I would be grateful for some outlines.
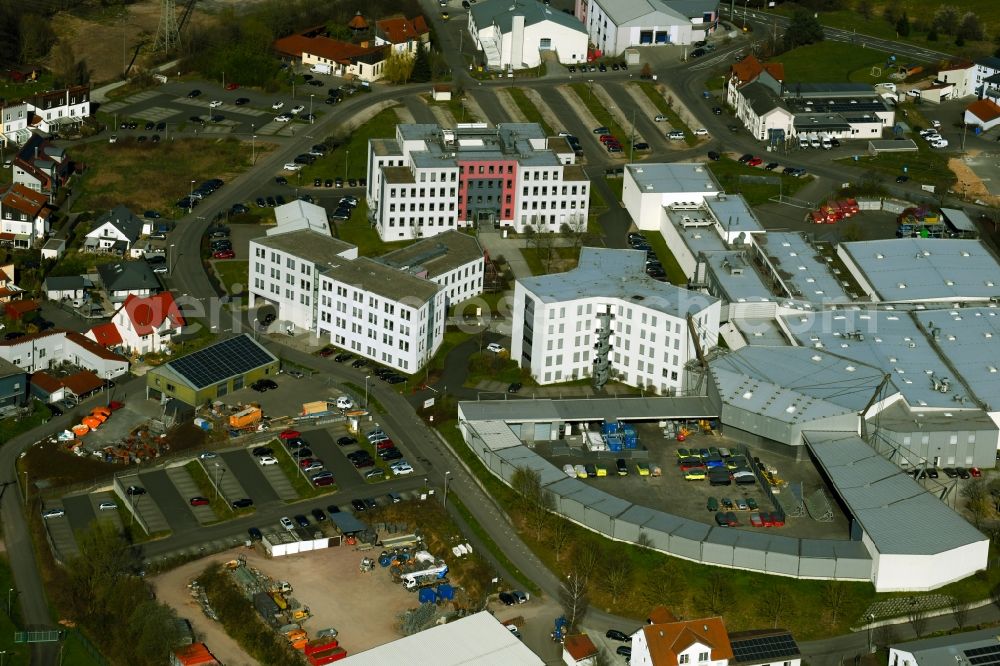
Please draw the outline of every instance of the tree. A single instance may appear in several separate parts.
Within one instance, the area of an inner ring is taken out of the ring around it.
[[[725,573],[720,571],[716,571],[705,577],[703,595],[702,601],[704,605],[705,610],[715,615],[721,615],[726,609],[731,596],[731,587]]]
[[[595,543],[591,543],[581,544],[579,551],[576,555],[575,566],[575,571],[586,580],[589,580],[599,565],[601,560],[601,554]]]
[[[972,12],[966,12],[963,16],[957,30],[957,35],[968,41],[978,41],[984,39],[985,36],[982,22],[976,14]]]
[[[163,655],[169,653],[180,637],[176,623],[177,614],[169,607],[151,600],[136,604],[124,630],[128,635],[128,652],[131,656],[129,663],[161,664]]]
[[[938,41],[938,34],[936,28],[932,25],[928,31],[926,37],[927,41]]]
[[[789,25],[784,34],[784,45],[787,50],[798,46],[820,42],[824,39],[823,28],[814,14],[798,8],[791,17]]]
[[[411,75],[411,81],[417,83],[429,82],[431,79],[431,70],[429,58],[423,43],[418,40]]]
[[[604,574],[608,589],[611,595],[613,603],[617,603],[620,595],[628,590],[632,581],[633,573],[631,561],[629,558],[615,554],[606,561]]]
[[[910,23],[906,12],[904,11],[897,22],[895,28],[898,35],[904,37],[909,36],[910,32]]]
[[[669,601],[673,602],[679,590],[683,590],[684,586],[678,584],[680,581],[675,562],[669,558],[664,558],[656,568],[648,571],[641,588],[643,600],[651,607],[665,604]]]
[[[888,23],[895,24],[899,17],[900,13],[900,4],[899,0],[892,0],[884,6],[883,13],[883,17]]]
[[[838,620],[839,615],[847,600],[847,587],[843,583],[835,581],[829,580],[824,583],[824,600],[830,612],[831,621],[831,625],[836,625]]]
[[[985,483],[981,478],[977,478],[970,481],[962,486],[960,496],[966,501],[966,507],[973,516],[974,523],[978,530],[981,525],[983,520],[990,510],[991,503],[990,494]]]
[[[563,553],[571,542],[572,536],[572,529],[569,521],[556,517],[551,524],[548,537],[548,542],[555,556],[557,562],[559,562]]]
[[[950,604],[952,614],[959,629],[963,629],[965,626],[971,609],[969,604],[952,596]]]
[[[912,606],[907,615],[914,632],[919,639],[922,636],[926,627],[928,618],[928,611],[920,605],[917,599],[911,599]]]
[[[406,53],[402,53],[393,51],[385,61],[383,67],[383,77],[390,82],[400,84],[405,83],[410,79],[414,63],[413,55]]]
[[[955,34],[959,26],[959,15],[958,11],[954,6],[948,5],[942,5],[935,11],[932,24],[939,32],[947,34]]]
[[[759,610],[760,614],[771,622],[773,628],[777,628],[782,619],[789,610],[792,599],[786,586],[782,584],[778,583],[766,587],[759,598]]]
[[[868,21],[872,18],[874,10],[871,0],[859,0],[856,6],[856,12]]]
[[[648,62],[643,64],[640,74],[641,78],[647,80],[652,78],[652,70],[651,66]]]
[[[27,12],[21,16],[19,23],[20,49],[20,63],[33,63],[48,54],[55,41],[55,34],[51,27],[51,23],[43,17],[35,13]]]
[[[589,607],[589,599],[587,578],[574,569],[560,585],[560,603],[568,624],[567,631],[573,632],[582,620]]]
[[[518,467],[511,478],[511,484],[519,496],[518,502],[527,524],[535,533],[536,540],[541,540],[541,535],[546,526],[552,519],[552,514],[555,504],[554,495],[549,491],[541,487],[540,472],[526,467]]]

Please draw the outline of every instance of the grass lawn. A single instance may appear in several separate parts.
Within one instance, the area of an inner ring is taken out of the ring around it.
[[[200,495],[210,500],[210,505],[218,519],[222,521],[256,512],[255,508],[251,507],[244,509],[233,509],[226,501],[213,484],[208,471],[200,460],[192,460],[184,466],[198,487]]]
[[[544,247],[525,247],[520,250],[531,270],[533,275],[541,275],[564,272],[576,267],[579,257],[579,249],[571,247]]]
[[[668,248],[662,235],[657,231],[643,232],[667,274],[667,278],[669,282],[675,285],[683,286],[687,285],[688,278],[684,273],[672,252]]]
[[[382,241],[375,227],[369,223],[367,215],[367,203],[363,197],[359,197],[358,205],[349,221],[332,221],[333,235],[341,240],[356,245],[360,256],[376,257],[393,250],[399,249],[413,243],[413,240],[406,240],[390,243]]]
[[[213,269],[226,290],[230,294],[243,292],[247,284],[249,264],[249,260],[219,260],[212,262]],[[234,292],[234,286],[239,285],[242,287]]]
[[[314,164],[305,166],[300,172],[303,184],[311,182],[316,178],[327,179],[344,178],[363,178],[367,176],[366,162],[369,138],[393,138],[399,118],[391,107],[382,111],[353,131],[346,137],[332,137],[324,141],[330,149],[325,156],[318,159]],[[331,148],[335,142],[340,144],[335,148]]]
[[[38,80],[32,81],[27,81],[19,83],[11,81],[5,77],[2,83],[0,83],[0,98],[12,102],[30,97],[36,93],[53,89],[53,76],[44,70],[39,72]]]
[[[624,148],[627,144],[630,135],[617,123],[612,115],[605,107],[600,100],[592,95],[590,87],[587,83],[574,83],[569,86],[575,93],[580,100],[588,109],[597,121],[603,126],[608,128],[615,137],[618,137]]]
[[[84,639],[74,631],[69,634],[64,640],[64,644],[61,655],[61,662],[62,666],[104,666],[108,663],[103,658],[99,658],[90,650],[97,650],[92,645],[88,646],[84,644]]]
[[[858,167],[878,173],[888,181],[894,180],[896,176],[903,174],[903,166],[907,168],[907,174],[912,181],[922,184],[934,185],[937,193],[942,193],[952,188],[958,181],[954,173],[948,169],[947,163],[950,156],[949,152],[930,148],[921,137],[915,135],[913,139],[919,148],[917,153],[892,153],[873,156],[861,154],[857,162],[850,158],[835,160],[839,163]]]
[[[637,83],[644,93],[656,107],[660,113],[667,116],[668,122],[673,128],[684,132],[685,142],[690,146],[697,144],[697,139],[693,134],[690,128],[683,122],[679,116],[667,103],[663,96],[657,89],[657,84],[652,82],[642,81]]]
[[[521,88],[510,88],[509,92],[512,99],[520,110],[529,121],[540,124],[547,136],[552,136],[554,133],[551,127],[545,121],[536,106],[527,97]]]
[[[888,80],[889,69],[885,65],[888,54],[876,50],[859,48],[854,45],[838,42],[825,41],[818,43],[799,47],[781,55],[776,60],[784,64],[786,79],[792,92],[796,82],[810,83],[821,82],[842,82],[875,83]],[[882,67],[882,73],[876,77],[871,75],[872,66]]]
[[[792,196],[810,181],[812,177],[793,177],[771,171],[767,171],[759,167],[750,167],[723,156],[719,161],[710,161],[706,165],[719,182],[725,192],[732,194],[738,193],[743,195],[749,206],[753,207],[767,202],[771,196],[776,196],[780,193],[787,196]],[[751,176],[772,177],[781,179],[781,186],[761,183],[747,182],[741,182],[740,175]],[[770,159],[765,156],[765,160]]]
[[[28,415],[22,418],[16,417],[10,417],[0,421],[0,443],[9,441],[9,440],[37,427],[51,418],[51,414],[41,401],[32,400],[32,412]]]
[[[75,161],[86,164],[86,172],[75,186],[81,194],[74,206],[75,211],[89,210],[101,213],[121,203],[137,213],[153,208],[166,216],[180,216],[186,213],[173,205],[190,192],[192,179],[197,184],[212,177],[227,180],[250,167],[250,146],[236,139],[224,138],[218,140],[196,139],[182,139],[155,144],[127,142],[113,144],[98,142],[77,145],[71,150]],[[267,151],[269,145],[258,142],[257,149]]]
[[[624,182],[624,178],[605,178],[609,187],[615,194],[618,201],[622,200]]]
[[[469,374],[466,380],[466,385],[473,387],[477,385],[482,381],[493,380],[508,384],[518,382],[525,386],[534,386],[538,384],[531,378],[529,369],[523,369],[519,366],[517,361],[502,357],[492,352],[487,351],[474,353],[469,361]]]
[[[279,467],[289,480],[295,492],[299,495],[299,499],[309,499],[336,491],[336,485],[321,487],[313,486],[300,471],[296,463],[280,441],[274,440],[267,445],[274,450],[274,458],[277,458]],[[299,501],[297,499],[290,502]]]
[[[428,370],[432,369],[439,370],[443,368],[445,359],[450,351],[476,334],[463,331],[456,327],[448,327],[445,332],[443,340],[436,353],[427,366]]]

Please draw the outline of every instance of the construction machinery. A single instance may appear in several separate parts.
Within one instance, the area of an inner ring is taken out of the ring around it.
[[[448,566],[442,562],[435,566],[412,572],[402,574],[400,578],[405,588],[409,590],[414,590],[422,586],[429,584],[434,584],[444,579],[448,572]]]
[[[565,616],[560,616],[554,620],[554,631],[550,634],[553,641],[562,643],[569,628],[569,623]]]

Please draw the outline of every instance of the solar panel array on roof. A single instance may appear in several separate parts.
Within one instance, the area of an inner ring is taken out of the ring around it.
[[[791,634],[782,634],[767,636],[755,637],[738,640],[730,640],[734,656],[734,661],[738,663],[750,662],[757,663],[767,663],[785,657],[795,656],[799,654],[799,649]]]
[[[204,388],[272,362],[277,359],[246,335],[240,335],[226,340],[172,361],[167,365],[199,389]]]
[[[971,666],[990,666],[996,664],[1000,664],[1000,645],[991,645],[987,646],[965,650],[962,650]]]

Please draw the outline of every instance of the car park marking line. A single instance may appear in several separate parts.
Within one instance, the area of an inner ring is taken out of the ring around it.
[[[223,104],[223,105],[214,110],[229,112],[258,117],[268,115],[272,112],[253,108],[246,105],[237,106],[232,104]]]
[[[157,106],[148,108],[128,115],[132,117],[157,122],[181,114],[181,110],[167,107],[161,107]]]
[[[167,467],[166,472],[168,477],[177,489],[182,498],[186,500],[191,511],[201,525],[214,522],[227,516],[218,517],[210,505],[194,506],[190,505],[190,498],[200,496],[200,490],[190,473],[183,467]]]

